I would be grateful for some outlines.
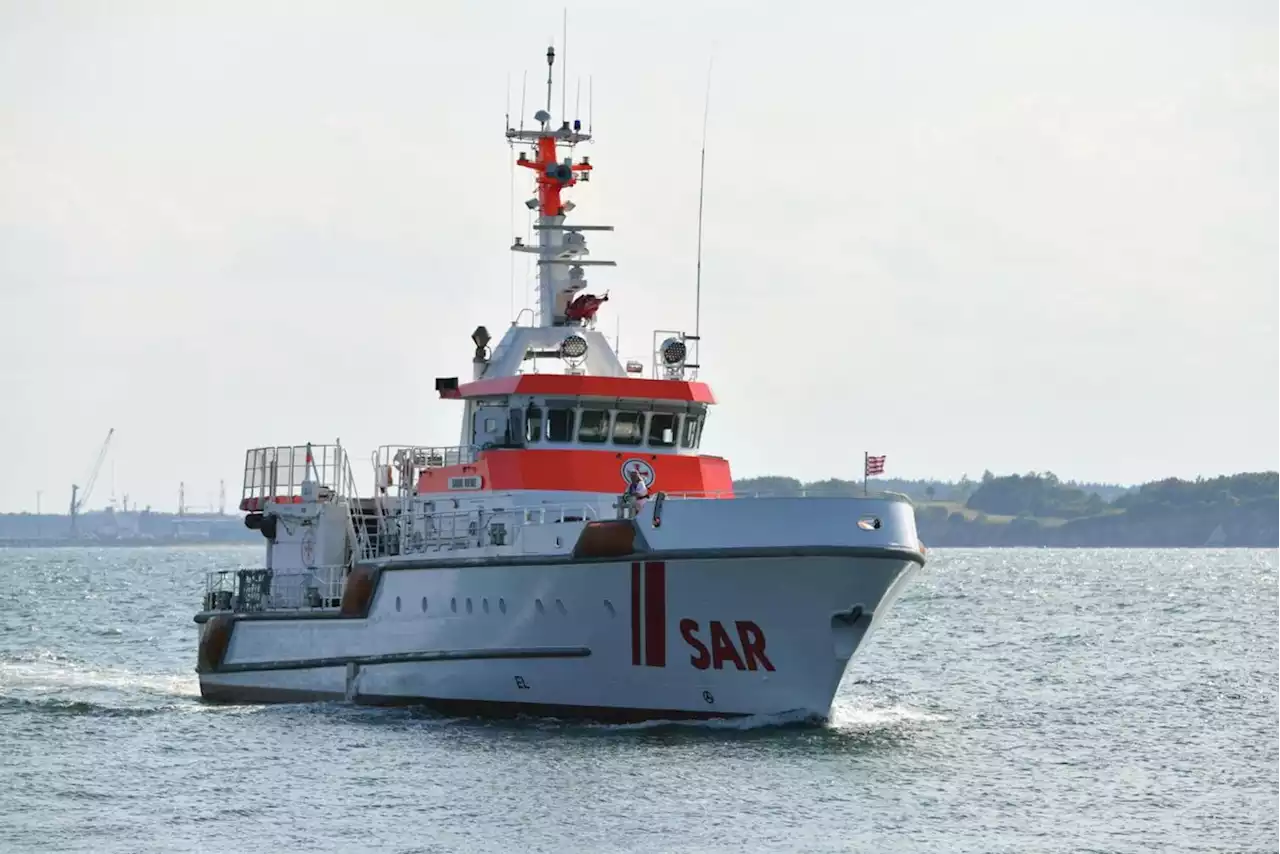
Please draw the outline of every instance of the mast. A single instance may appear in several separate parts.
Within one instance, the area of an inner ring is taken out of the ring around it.
[[[539,130],[507,128],[506,137],[512,148],[524,143],[533,150],[519,152],[515,164],[535,171],[537,194],[524,203],[539,214],[534,229],[538,236],[537,245],[527,246],[519,236],[513,239],[512,251],[532,253],[538,255],[539,327],[576,325],[584,321],[571,316],[568,305],[588,284],[583,268],[590,266],[617,266],[615,261],[587,260],[588,251],[584,231],[613,231],[613,226],[565,224],[566,216],[574,207],[573,202],[561,198],[565,190],[589,179],[593,168],[586,156],[575,162],[573,154],[576,145],[593,139],[589,132],[583,132],[581,121],[561,119],[561,124],[553,129],[552,106],[555,54],[554,47],[548,47],[546,57],[548,70],[546,107],[533,115]],[[561,157],[561,148],[567,149],[567,156]]]

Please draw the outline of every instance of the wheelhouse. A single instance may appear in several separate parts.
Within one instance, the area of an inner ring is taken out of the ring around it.
[[[626,378],[547,375],[526,375],[497,381],[478,381],[459,387],[449,380],[436,381],[442,398],[462,399],[466,406],[461,443],[482,450],[498,448],[566,448],[575,446],[593,450],[616,448],[628,450],[643,449],[656,453],[696,453],[700,448],[703,428],[713,397],[704,383]]]
[[[464,405],[459,451],[451,465],[429,466],[414,479],[420,494],[460,490],[543,490],[618,493],[627,483],[620,467],[641,461],[646,476],[670,490],[695,491],[732,489],[724,459],[700,455],[704,424],[714,399],[707,385],[693,381],[549,374],[525,374],[458,384],[454,378],[436,380],[441,398],[460,400]]]

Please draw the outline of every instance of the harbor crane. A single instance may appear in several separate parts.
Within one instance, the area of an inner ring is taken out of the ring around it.
[[[72,536],[77,535],[77,518],[81,511],[88,502],[106,456],[115,428],[110,428],[87,478],[84,479],[85,485],[82,492],[80,485],[72,484],[71,500],[69,512],[70,518],[70,531]]]

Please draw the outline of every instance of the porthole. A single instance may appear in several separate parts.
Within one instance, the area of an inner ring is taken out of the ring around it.
[[[421,601],[421,609],[423,613],[426,613],[428,609],[428,599],[424,596]]]
[[[466,600],[466,610],[469,615],[473,612],[473,606],[471,598],[468,597]]]
[[[613,604],[608,600],[604,600],[604,607],[610,616],[615,616],[616,613]]]
[[[398,595],[395,599],[395,609],[398,613],[401,611],[401,599]]]
[[[456,598],[451,598],[451,611],[455,613],[457,612],[457,602]]]
[[[535,606],[538,613],[541,614],[545,612],[544,606],[540,599],[535,600]]]
[[[562,615],[567,613],[566,609],[563,603],[560,599],[556,599],[556,608]]]
[[[482,609],[486,614],[490,612],[489,602],[487,598],[482,599]]]
[[[505,599],[499,598],[499,608],[500,612],[505,614],[507,609],[505,603]]]

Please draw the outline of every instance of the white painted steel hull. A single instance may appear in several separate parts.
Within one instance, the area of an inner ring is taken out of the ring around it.
[[[462,714],[544,714],[626,720],[800,713],[824,718],[849,661],[923,561],[917,549],[833,547],[778,554],[776,550],[729,550],[713,556],[644,555],[644,560],[535,561],[494,565],[383,567],[365,617],[283,614],[223,616],[230,624],[230,636],[219,664],[200,673],[201,690],[208,700],[238,702],[346,700],[354,703],[424,705]]]

